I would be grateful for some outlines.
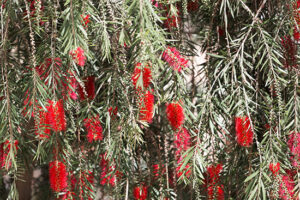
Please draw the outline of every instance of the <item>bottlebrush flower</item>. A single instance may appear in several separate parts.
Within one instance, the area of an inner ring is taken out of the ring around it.
[[[178,129],[183,125],[184,121],[185,118],[183,109],[179,103],[170,103],[168,104],[167,105],[166,112],[168,120],[174,131]]]
[[[298,133],[292,132],[290,135],[287,143],[292,155],[291,156],[292,165],[295,167],[300,167],[300,133]]]
[[[7,165],[6,163],[7,159],[7,155],[8,156],[11,149],[11,142],[8,140],[4,141],[6,142],[0,144],[0,168],[2,168],[6,167],[6,169],[9,169],[11,167],[11,163],[10,158]],[[18,140],[14,140],[14,142],[12,142],[14,145],[16,152],[18,149]]]
[[[198,10],[199,9],[199,5],[198,0],[192,1],[194,0],[189,0],[187,6],[188,13],[189,12],[194,12]]]
[[[294,184],[293,177],[292,179],[291,175],[287,174],[282,176],[282,180],[280,185],[279,187],[279,191],[278,193],[281,199],[286,200],[296,199],[294,197],[294,193],[293,191],[295,186]]]
[[[250,125],[250,121],[248,117],[246,116],[244,117],[236,117],[235,120],[235,127],[237,139],[238,144],[242,145],[240,146],[249,147],[253,142],[253,132]]]
[[[164,20],[164,27],[170,30],[171,30],[178,27],[181,21],[180,15],[180,11],[177,7],[177,10],[176,15],[170,15],[170,6],[166,7],[165,8],[166,12],[166,14],[167,12],[166,17],[168,19]]]
[[[281,42],[283,50],[284,64],[284,65],[286,68],[293,67],[297,67],[297,61],[296,57],[297,51],[297,47],[295,43],[292,40],[290,36],[285,36],[281,38]]]
[[[91,143],[91,142],[96,141],[101,141],[103,138],[103,131],[100,120],[98,115],[96,116],[85,119],[84,120],[84,125],[88,133],[87,134],[88,141]]]
[[[115,117],[117,115],[118,111],[118,107],[116,106],[113,110],[113,107],[109,107],[108,111],[110,116],[114,115]]]
[[[272,173],[274,176],[278,176],[276,175],[279,174],[280,167],[280,163],[278,161],[277,164],[270,163],[269,165],[269,169]]]
[[[298,27],[294,27],[293,34],[295,40],[298,41],[300,40],[300,34],[297,28]]]
[[[208,177],[208,183],[211,184],[215,184],[219,182],[220,174],[223,168],[223,165],[221,164],[219,164],[215,166],[213,165],[211,165],[207,167]]]
[[[175,153],[176,157],[180,157],[183,152],[188,150],[188,147],[189,149],[191,143],[190,142],[190,135],[186,129],[184,127],[175,134],[175,138],[174,142],[176,151]]]
[[[133,195],[135,200],[146,200],[147,198],[147,185],[146,187],[143,183],[139,186],[137,186],[134,188]]]
[[[135,68],[132,77],[133,84],[136,88],[140,88],[140,86],[137,87],[137,83],[140,78],[142,79],[143,88],[144,90],[147,89],[151,82],[152,77],[151,72],[151,70],[147,64],[144,68],[141,67],[141,63],[138,63]]]
[[[205,180],[206,185],[207,187],[207,191],[208,199],[212,200],[214,199],[223,200],[224,198],[224,189],[223,191],[224,186],[219,184],[220,174],[223,168],[223,165],[221,164],[217,164],[219,165],[211,165],[207,167],[207,176]]]
[[[49,138],[49,137],[51,133],[51,129],[49,115],[47,111],[42,110],[42,107],[38,113],[38,120],[36,119],[34,120],[35,126],[35,133],[40,139],[45,138]]]
[[[78,84],[78,83],[75,77],[69,77],[68,81],[70,86],[69,88],[68,86],[68,95],[69,95],[71,99],[76,100],[77,100],[78,96],[76,92],[76,91]]]
[[[84,55],[84,50],[80,47],[77,48],[77,49],[72,52],[71,50],[70,55],[72,56],[73,60],[75,60],[78,65],[82,67],[84,66],[86,58]]]
[[[100,184],[103,185],[108,184],[112,186],[113,187],[115,186],[117,179],[120,179],[122,175],[122,173],[117,170],[116,171],[114,175],[110,174],[111,173],[115,170],[115,166],[109,166],[109,162],[106,158],[105,160],[106,154],[102,154],[100,155],[101,159],[100,164],[101,171],[100,180]],[[108,175],[109,174],[111,175]]]
[[[151,123],[153,118],[154,102],[154,95],[149,91],[147,91],[146,94],[142,94],[140,99],[139,104],[140,113],[139,118],[141,121],[145,121],[149,123]]]
[[[66,122],[64,109],[63,104],[63,102],[61,98],[60,100],[56,101],[57,102],[49,100],[49,106],[47,107],[48,111],[48,115],[52,130],[56,131],[57,132],[66,130]]]
[[[57,160],[56,160],[49,163],[49,176],[50,186],[54,192],[60,192],[64,190],[67,186],[67,175],[66,166],[61,162]]]
[[[89,16],[90,18],[90,15],[86,15],[85,18],[82,14],[81,16],[83,20],[84,29],[85,28],[89,27],[88,26],[88,23],[90,23]]]
[[[182,168],[183,162],[183,157],[181,156],[177,161],[177,165],[176,170],[175,168],[177,178],[179,178],[184,174],[188,179],[191,174],[190,165],[188,164],[186,164],[184,168]]]
[[[95,77],[93,76],[89,76],[85,78],[84,77],[83,83],[84,81],[84,89],[80,84],[78,88],[78,92],[79,94],[80,100],[84,100],[88,98],[89,100],[93,100],[95,97]]]
[[[163,52],[162,59],[168,63],[173,69],[179,72],[182,70],[180,69],[187,67],[187,64],[188,60],[184,59],[180,54],[178,50],[174,47],[167,47],[167,49]]]

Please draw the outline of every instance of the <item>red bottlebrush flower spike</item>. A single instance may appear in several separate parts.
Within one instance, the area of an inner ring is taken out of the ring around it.
[[[86,15],[85,18],[82,14],[81,16],[83,20],[83,24],[84,28],[88,28],[88,23],[90,23],[89,16],[90,18],[90,15]]]
[[[173,15],[170,15],[170,6],[166,7],[165,6],[166,14],[167,12],[166,17],[167,18],[164,22],[164,27],[170,30],[174,29],[178,28],[181,21],[180,17],[178,16],[180,16],[180,12],[178,8],[177,9],[177,16]]]
[[[70,86],[68,87],[67,88],[69,97],[73,100],[77,100],[78,99],[78,95],[76,91],[77,87],[78,87],[78,83],[76,79],[72,73],[70,72],[69,71],[70,77],[68,77],[68,82]]]
[[[287,174],[282,176],[282,180],[280,185],[279,187],[279,191],[278,193],[280,198],[284,200],[290,200],[295,199],[294,196],[294,192],[293,192],[295,185],[294,186],[293,176],[291,174]]]
[[[223,191],[224,186],[219,184],[220,174],[223,168],[222,164],[219,164],[215,166],[213,165],[211,165],[207,167],[207,176],[205,182],[206,182],[208,199],[211,200],[217,199],[219,200],[223,200],[224,198],[224,189]]]
[[[134,86],[139,89],[141,87],[139,86],[137,87],[137,83],[140,78],[142,78],[143,82],[143,88],[144,90],[147,89],[151,82],[152,77],[151,73],[151,69],[148,66],[148,65],[141,69],[141,63],[138,63],[135,68],[134,72],[132,76],[132,79]]]
[[[151,123],[153,118],[154,102],[154,95],[149,91],[147,91],[146,94],[142,94],[139,102],[139,106],[140,112],[139,119],[142,121],[147,121],[145,122]]]
[[[50,100],[49,102],[48,111],[48,115],[52,129],[57,132],[61,131],[65,131],[66,129],[66,123],[65,114],[64,110],[63,103],[62,99],[56,102]]]
[[[88,133],[87,136],[88,140],[90,143],[94,141],[101,141],[103,138],[103,131],[100,120],[98,114],[97,116],[85,119],[84,120],[84,125]]]
[[[51,129],[49,116],[48,112],[44,111],[41,109],[39,112],[39,121],[36,121],[36,118],[35,121],[35,133],[40,139],[45,138],[49,138],[49,137],[51,133]]]
[[[180,54],[178,50],[174,47],[168,47],[163,53],[162,57],[164,61],[165,61],[175,70],[179,72],[182,70],[180,69],[187,67],[187,64],[188,60],[184,59]]]
[[[278,161],[277,164],[270,163],[269,165],[269,169],[272,173],[274,176],[278,176],[276,175],[279,174],[280,167],[280,163]]]
[[[181,156],[177,161],[177,165],[176,170],[175,168],[177,178],[179,178],[184,174],[188,179],[191,174],[190,166],[189,164],[185,164],[187,165],[183,168],[182,169],[183,161],[183,157]]]
[[[220,174],[223,168],[222,164],[219,164],[215,166],[213,165],[211,165],[207,167],[208,177],[209,175],[208,179],[208,183],[211,184],[215,184],[219,182]]]
[[[284,62],[284,66],[287,68],[293,67],[296,68],[297,66],[297,61],[296,57],[297,51],[297,47],[295,43],[292,40],[290,36],[285,36],[281,38],[281,42],[283,50]]]
[[[74,51],[72,52],[71,50],[70,55],[72,56],[73,60],[75,60],[78,65],[82,67],[84,66],[86,58],[84,55],[84,50],[80,47],[79,47]]]
[[[300,133],[297,133],[293,132],[289,137],[288,141],[287,143],[292,155],[291,156],[292,165],[299,168],[300,166]]]
[[[60,192],[64,190],[67,186],[67,175],[66,166],[61,162],[56,160],[49,163],[49,176],[50,186],[54,192]]]
[[[78,91],[80,98],[80,100],[84,100],[88,98],[89,100],[93,100],[95,97],[95,77],[91,76],[87,77],[83,80],[84,84],[84,88],[79,85]]]
[[[146,187],[143,183],[141,186],[137,186],[134,188],[133,195],[135,200],[146,200],[147,198],[147,185]]]
[[[298,30],[297,31],[297,27],[294,27],[293,34],[295,40],[298,41],[300,40],[300,34]]]
[[[248,117],[246,116],[244,117],[236,117],[235,120],[235,127],[237,139],[238,144],[242,145],[240,146],[248,147],[252,145],[253,141],[253,132],[250,125],[250,121]]]
[[[176,157],[178,157],[179,158],[184,151],[187,151],[190,146],[190,135],[186,129],[184,128],[180,130],[175,134],[175,138],[174,142],[176,151],[175,153]]]
[[[179,103],[170,103],[168,104],[167,105],[166,112],[168,120],[174,131],[178,129],[183,125],[184,121],[185,118],[183,109]]]
[[[188,13],[189,12],[194,12],[198,10],[199,9],[199,5],[198,0],[194,0],[193,2],[193,0],[189,0],[187,6]]]
[[[109,162],[106,158],[105,160],[106,154],[102,154],[101,156],[100,154],[101,159],[100,164],[101,171],[100,180],[100,184],[103,185],[108,184],[114,187],[116,182],[117,178],[119,178],[122,176],[122,172],[121,174],[117,169],[114,175],[108,175],[108,174],[113,172],[115,168],[115,166],[109,166]]]
[[[6,169],[9,169],[11,166],[11,162],[10,159],[8,164],[6,164],[7,158],[7,156],[8,156],[11,149],[11,144],[9,140],[4,141],[6,142],[0,144],[0,168],[2,168],[6,167]],[[16,140],[13,142],[16,152],[18,149],[18,142],[19,144],[18,140]]]

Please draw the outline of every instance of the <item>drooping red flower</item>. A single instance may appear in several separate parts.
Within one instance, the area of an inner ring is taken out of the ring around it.
[[[122,175],[122,173],[117,170],[116,170],[114,174],[112,174],[109,173],[114,173],[113,172],[115,169],[115,165],[109,166],[109,161],[110,160],[106,159],[106,154],[101,154],[100,157],[101,157],[100,168],[101,168],[100,183],[102,185],[108,184],[114,187],[116,183],[116,181],[120,179]]]
[[[219,182],[220,174],[223,168],[223,166],[224,165],[220,164],[215,165],[217,166],[211,165],[207,167],[208,179],[208,183],[211,184],[215,184]]]
[[[166,110],[167,118],[170,124],[174,131],[178,129],[183,125],[184,121],[185,118],[183,109],[179,103],[168,103],[167,106]]]
[[[147,91],[146,94],[141,94],[140,100],[139,103],[139,107],[140,113],[139,118],[141,121],[145,121],[149,123],[151,123],[153,118],[154,102],[154,95],[149,91]]]
[[[56,160],[49,163],[49,177],[50,185],[51,189],[55,192],[60,192],[64,190],[67,186],[67,175],[66,166],[61,162],[57,160]]]
[[[113,109],[112,105],[111,108],[110,106],[108,110],[111,117],[112,115],[115,116],[116,116],[118,112],[118,108],[116,105],[114,109]]]
[[[224,198],[224,186],[221,184],[219,184],[220,178],[220,174],[223,168],[223,166],[222,164],[218,164],[215,166],[216,165],[211,165],[207,167],[207,175],[205,181],[205,182],[207,189],[207,195],[209,200],[215,200],[213,199],[223,200]]]
[[[291,157],[292,165],[299,168],[300,166],[300,133],[298,133],[292,132],[290,135],[287,143],[291,153]]]
[[[138,89],[142,87],[139,87],[142,85],[144,90],[147,89],[151,82],[152,77],[151,72],[151,70],[147,64],[144,68],[141,67],[141,63],[137,63],[136,68],[135,66],[134,72],[132,76],[133,85]],[[142,84],[137,86],[137,84],[139,81],[140,78],[142,80]]]
[[[48,112],[43,110],[44,109],[40,109],[38,113],[38,119],[36,119],[34,120],[35,126],[35,133],[40,139],[45,138],[49,138],[49,137],[51,133],[51,125]]]
[[[71,99],[76,100],[78,99],[78,95],[76,91],[78,86],[78,83],[72,72],[69,71],[69,76],[67,80],[69,85],[67,88],[68,94]]]
[[[78,90],[79,95],[80,99],[81,100],[90,99],[88,100],[93,100],[95,97],[95,77],[93,76],[89,76],[85,78],[84,77],[83,83],[84,81],[84,88],[79,85]]]
[[[237,141],[241,146],[248,147],[252,145],[253,141],[253,133],[252,129],[250,125],[250,121],[248,117],[246,116],[242,117],[236,117],[235,120],[235,126]]]
[[[181,56],[178,50],[174,47],[167,47],[167,49],[163,52],[162,59],[168,63],[173,69],[179,72],[182,70],[180,69],[187,67],[188,60],[187,60]]]
[[[47,107],[48,111],[48,115],[49,121],[51,125],[52,130],[56,131],[54,132],[65,131],[66,129],[66,121],[64,109],[63,104],[63,100],[61,99],[57,101],[53,101],[49,100],[49,106]]]
[[[283,49],[284,65],[287,68],[293,67],[297,67],[297,60],[296,56],[297,52],[297,46],[292,40],[290,36],[285,36],[281,38],[281,44]],[[295,30],[297,30],[296,28]],[[294,36],[295,38],[295,35]],[[296,36],[297,38],[297,35]]]
[[[298,41],[300,40],[300,34],[298,30],[297,31],[297,27],[294,27],[293,31],[293,35],[295,40]]]
[[[182,168],[183,162],[183,158],[185,157],[180,156],[178,160],[177,158],[177,166],[175,170],[177,178],[180,178],[184,173],[185,177],[189,178],[191,174],[191,170],[190,168],[191,166],[187,163],[184,168]]]
[[[82,14],[81,16],[83,20],[84,29],[85,28],[89,27],[88,26],[88,23],[90,23],[89,17],[91,16],[88,14],[84,17]]]
[[[0,168],[2,168],[6,167],[6,169],[9,169],[11,166],[11,161],[10,158],[7,165],[6,163],[7,159],[7,155],[8,157],[10,150],[11,152],[11,142],[8,140],[4,141],[6,142],[0,144]],[[18,140],[14,140],[12,143],[14,144],[14,149],[12,149],[17,151],[18,149],[18,142],[19,144]],[[15,154],[18,152],[13,153]]]
[[[294,191],[293,191],[295,186],[294,183],[292,175],[287,173],[287,174],[282,176],[282,179],[279,187],[279,191],[278,193],[281,199],[285,200],[289,200],[296,199],[294,200],[299,199],[297,198],[295,199],[294,196]]]
[[[272,163],[269,164],[269,169],[275,177],[276,176],[279,174],[280,167],[280,163],[278,161],[276,164]]]
[[[181,21],[180,15],[180,11],[178,7],[177,10],[176,15],[170,13],[170,6],[166,6],[168,7],[165,7],[166,14],[166,18],[168,19],[164,20],[164,27],[170,30],[174,29],[178,28]]]
[[[175,139],[174,142],[176,151],[175,152],[176,157],[180,157],[183,153],[183,152],[188,150],[189,147],[190,149],[190,135],[186,129],[184,128],[180,129],[175,135]]]
[[[85,63],[86,57],[84,55],[84,50],[80,47],[77,48],[77,49],[72,52],[71,50],[70,54],[72,57],[76,62],[79,66],[83,67]]]
[[[84,125],[88,133],[87,134],[88,141],[91,143],[91,142],[96,141],[101,141],[103,138],[103,131],[100,120],[98,115],[96,116],[85,119],[84,120]]]
[[[133,194],[135,200],[145,200],[147,199],[147,195],[148,191],[146,190],[148,190],[144,183],[143,182],[140,186],[136,186],[134,189]]]

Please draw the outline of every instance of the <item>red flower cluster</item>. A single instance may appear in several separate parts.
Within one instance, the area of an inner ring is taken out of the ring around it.
[[[27,0],[27,2],[30,2],[30,8],[29,6],[30,14],[29,12],[30,18],[36,18],[38,12],[35,11],[38,9],[38,5],[36,5],[36,0],[32,0]],[[26,10],[24,10],[25,19],[26,18],[27,18],[28,11]],[[39,13],[42,13],[43,9],[44,11],[44,6],[41,5],[41,7]],[[40,25],[44,25],[45,22],[41,20],[40,21]],[[37,1],[41,1],[39,0],[37,0]],[[42,2],[41,3],[42,5]]]
[[[183,153],[181,152],[187,151],[191,144],[190,141],[190,135],[186,129],[184,127],[175,134],[175,139],[174,141],[176,152],[175,151],[176,157],[181,157],[179,156]]]
[[[179,72],[182,70],[180,69],[187,67],[187,64],[188,60],[187,60],[181,56],[179,51],[174,47],[167,47],[167,48],[163,53],[162,57],[164,61],[166,61],[169,65],[173,67],[173,69]]]
[[[70,52],[71,57],[72,55],[73,60],[75,60],[78,65],[82,67],[84,66],[86,58],[84,55],[84,50],[80,47],[79,47],[75,50]]]
[[[188,164],[186,164],[184,168],[182,168],[183,162],[183,158],[181,155],[178,160],[177,158],[177,166],[175,172],[176,170],[176,174],[177,178],[180,178],[183,174],[188,178],[191,174],[190,165]]]
[[[299,27],[300,29],[300,10],[299,12],[300,6],[300,1],[298,0],[298,2],[297,0],[293,6],[293,13],[296,23],[296,25],[294,27],[294,39],[298,41],[300,38],[300,34],[298,30]]]
[[[88,26],[88,23],[90,23],[89,16],[90,18],[90,15],[86,15],[85,18],[82,14],[81,16],[83,20],[84,29],[85,28],[89,27]]]
[[[90,171],[86,172],[82,172],[81,177],[79,177],[79,183],[75,176],[76,175],[72,174],[71,179],[71,191],[67,192],[68,195],[74,197],[71,199],[75,199],[76,195],[74,191],[75,191],[77,186],[80,186],[79,190],[81,194],[87,198],[87,200],[93,200],[93,198],[91,198],[89,193],[94,191],[93,190],[91,187],[92,186],[93,188],[94,184],[94,176],[92,172]],[[80,198],[82,199],[82,195]],[[64,198],[67,199],[69,198]],[[67,195],[66,197],[68,197]]]
[[[291,171],[287,171],[287,174],[282,176],[282,180],[280,185],[279,188],[279,192],[278,192],[281,199],[285,200],[289,200],[293,199],[297,200],[298,198],[295,199],[294,196],[294,191],[293,191],[295,186],[294,184],[293,177],[293,173]]]
[[[115,117],[117,115],[118,111],[118,107],[116,106],[113,110],[113,107],[109,107],[108,111],[110,116],[114,115]]]
[[[281,42],[283,49],[284,62],[284,66],[287,68],[292,67],[297,67],[297,61],[296,57],[297,51],[297,47],[295,43],[292,40],[290,36],[285,36],[281,38]]]
[[[84,88],[79,85],[78,91],[80,99],[80,100],[84,100],[88,98],[89,100],[93,100],[95,97],[95,77],[93,76],[89,76],[87,77],[83,80],[84,84]]]
[[[188,13],[189,12],[194,12],[198,10],[199,8],[199,4],[198,0],[189,0],[187,6]]]
[[[145,121],[149,123],[151,123],[153,118],[154,102],[154,95],[149,91],[148,90],[145,94],[141,94],[140,101],[139,100],[139,105],[140,113],[139,118],[141,121]]]
[[[70,76],[68,79],[68,84],[69,82],[70,87],[68,87],[68,94],[71,99],[76,100],[77,100],[78,96],[76,92],[77,86],[78,88],[78,83],[76,79],[73,74],[74,73],[69,72]]]
[[[9,164],[6,166],[6,163],[7,157],[11,149],[11,144],[9,140],[4,141],[6,142],[0,144],[0,168],[2,168],[6,167],[8,169],[11,167],[11,163],[9,160]],[[12,143],[14,143],[14,147],[17,152],[18,148],[18,140],[16,140]]]
[[[212,165],[207,168],[207,176],[208,174],[206,181],[208,193],[208,199],[211,200],[217,199],[220,200],[224,200],[224,189],[223,191],[224,186],[219,184],[220,174],[223,168],[222,164],[218,164],[217,166]]]
[[[113,187],[115,186],[117,179],[120,179],[122,175],[122,173],[117,170],[116,171],[114,175],[110,174],[111,173],[115,170],[115,166],[109,166],[109,162],[106,158],[105,160],[106,154],[102,154],[101,156],[100,154],[101,160],[100,165],[101,169],[100,182],[101,185],[109,184],[110,185]],[[109,174],[111,175],[108,175]]]
[[[101,141],[103,138],[103,131],[100,120],[98,114],[97,116],[85,119],[84,120],[84,125],[87,130],[88,134],[87,135],[88,140],[90,143],[94,141]]]
[[[137,63],[136,68],[135,66],[134,72],[132,76],[132,79],[134,86],[138,89],[142,88],[140,87],[142,84],[143,88],[145,90],[146,90],[150,84],[152,79],[151,70],[147,64],[142,70],[141,65],[141,63]],[[138,83],[140,78],[142,81],[142,83],[141,85],[139,83]],[[138,84],[138,86],[137,87],[137,82]]]
[[[278,161],[277,164],[270,163],[269,165],[269,169],[275,177],[276,176],[279,174],[280,167],[280,163]]]
[[[292,155],[291,156],[292,165],[299,168],[300,166],[300,133],[296,133],[294,132],[290,134],[288,141],[288,146]]]
[[[235,127],[237,139],[238,144],[242,145],[240,146],[249,147],[253,142],[253,132],[250,125],[250,121],[248,117],[246,116],[244,117],[236,117],[235,120]]]
[[[166,112],[168,120],[171,125],[174,131],[178,129],[183,125],[184,121],[185,118],[183,109],[179,103],[171,103],[167,104]]]
[[[64,190],[67,186],[67,175],[66,166],[61,162],[57,160],[56,160],[49,163],[49,174],[50,186],[54,192],[60,192]]]
[[[46,106],[46,111],[41,108],[40,106],[38,114],[39,112],[38,122],[35,121],[35,133],[41,138],[49,138],[52,128],[52,130],[57,132],[66,130],[66,121],[64,109],[63,104],[63,100],[61,99],[57,101],[53,101],[49,100],[49,104],[50,105]]]
[[[147,185],[146,187],[143,183],[139,186],[137,186],[134,188],[133,195],[135,200],[146,200],[147,198]]]

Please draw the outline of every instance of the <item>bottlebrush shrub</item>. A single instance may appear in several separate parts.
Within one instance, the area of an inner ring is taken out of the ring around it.
[[[11,166],[11,161],[9,161],[8,165],[6,165],[7,157],[11,149],[11,144],[9,140],[4,141],[6,142],[0,144],[0,168],[4,168],[9,169]],[[17,151],[18,149],[18,140],[16,140],[13,142],[15,150]]]
[[[146,200],[147,198],[148,189],[146,185],[145,187],[145,185],[143,182],[140,186],[136,186],[133,191],[133,195],[135,200]]]
[[[250,125],[250,121],[248,117],[246,116],[242,117],[236,117],[235,120],[235,126],[237,141],[238,144],[242,146],[247,147],[251,146],[253,142],[253,132]]]
[[[141,86],[142,85],[144,90],[146,90],[150,84],[152,79],[151,70],[149,66],[147,64],[143,69],[141,65],[141,63],[137,63],[132,76],[133,85],[138,89],[141,89],[140,85],[138,83],[141,78],[142,82]]]
[[[188,60],[187,60],[181,56],[179,51],[174,47],[167,47],[167,49],[163,52],[162,59],[168,63],[173,69],[179,72],[182,70],[180,69],[187,67]]]
[[[297,61],[296,57],[297,51],[297,47],[296,45],[292,40],[290,36],[285,36],[281,38],[281,42],[283,50],[284,62],[284,67],[288,68],[291,67],[297,67]]]
[[[100,120],[98,115],[96,116],[84,119],[84,125],[88,133],[87,134],[87,138],[90,143],[94,141],[101,141],[103,138],[103,131]]]
[[[150,123],[151,123],[153,118],[154,102],[154,96],[150,91],[146,91],[146,93],[142,93],[140,98],[139,101],[139,111],[140,109],[139,118],[142,122],[143,121]]]
[[[86,58],[84,55],[84,50],[80,47],[79,47],[75,50],[70,52],[70,54],[77,64],[82,67],[84,66]]]
[[[184,120],[185,118],[183,109],[179,103],[168,103],[167,106],[166,110],[167,118],[170,124],[173,129],[174,130],[180,129],[184,122]]]
[[[84,77],[83,83],[84,81],[84,88],[79,85],[78,90],[79,95],[80,99],[81,100],[90,99],[88,100],[93,100],[95,97],[95,77],[93,76],[89,76],[85,78]]]
[[[296,167],[300,167],[300,133],[298,133],[292,132],[289,136],[288,142],[287,143],[291,153],[291,161],[293,166]]]
[[[276,176],[279,174],[280,167],[280,163],[278,161],[276,164],[272,163],[269,164],[269,169],[275,177]]]
[[[66,166],[61,162],[57,160],[56,160],[49,163],[49,177],[50,185],[51,189],[55,192],[59,192],[64,191],[64,190],[67,186],[67,175]]]

